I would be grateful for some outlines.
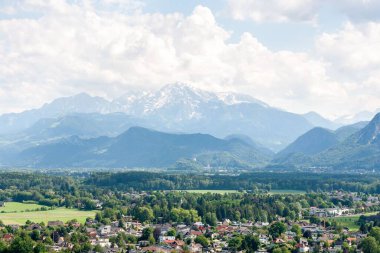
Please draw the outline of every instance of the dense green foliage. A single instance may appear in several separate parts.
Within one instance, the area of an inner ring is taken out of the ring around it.
[[[337,205],[343,205],[353,207],[353,202],[349,199],[338,200],[329,198],[324,194],[316,193],[320,190],[341,189],[366,192],[380,192],[380,182],[378,178],[367,176],[357,177],[353,175],[342,175],[287,173],[260,173],[244,174],[235,177],[227,176],[184,175],[172,175],[163,173],[127,172],[125,173],[95,173],[85,177],[53,176],[38,174],[2,173],[0,180],[0,200],[12,199],[19,202],[26,201],[33,201],[48,206],[57,206],[76,207],[89,210],[96,209],[96,202],[102,202],[104,208],[121,208],[128,207],[125,214],[132,215],[143,221],[151,221],[159,217],[164,221],[181,222],[190,223],[200,218],[210,224],[215,224],[217,220],[228,218],[233,220],[252,219],[263,221],[273,221],[277,215],[294,220],[303,209],[310,206],[329,207]],[[165,192],[157,191],[144,196],[134,197],[133,190],[170,190],[172,189],[242,189],[253,193],[230,193],[225,195],[215,194],[195,194],[187,192]],[[265,194],[265,191],[271,189],[285,189],[308,190],[311,194],[301,195],[275,195]]]
[[[259,190],[282,189],[312,191],[321,191],[342,190],[358,192],[380,193],[380,176],[371,174],[358,176],[354,174],[333,174],[295,173],[269,173],[265,172],[249,173],[244,173],[237,176],[208,175],[190,174],[177,174],[134,172],[127,172],[125,173],[96,173],[85,180],[85,184],[116,189],[131,190],[172,190],[195,189],[218,189],[251,190],[259,189]]]

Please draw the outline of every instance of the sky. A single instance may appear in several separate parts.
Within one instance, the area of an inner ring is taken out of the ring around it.
[[[291,112],[302,113],[313,111],[331,119],[364,111],[374,111],[380,107],[380,0],[208,0],[204,1],[186,0],[0,0],[0,113],[18,112],[39,106],[58,97],[72,95],[83,92],[112,99],[132,90],[155,90],[170,83],[180,82],[211,91],[231,91],[248,94],[268,104]]]

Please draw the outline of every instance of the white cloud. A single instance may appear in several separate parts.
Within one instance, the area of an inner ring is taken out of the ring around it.
[[[357,82],[338,78],[338,74],[331,73],[332,63],[343,61],[338,51],[332,58],[326,56],[321,59],[302,53],[287,51],[272,51],[259,42],[252,34],[244,33],[236,44],[229,42],[230,33],[217,24],[213,14],[207,7],[197,6],[191,15],[187,16],[177,13],[169,14],[144,14],[139,11],[126,12],[98,10],[94,2],[69,3],[62,1],[29,0],[19,8],[39,13],[38,18],[9,19],[0,20],[0,68],[0,112],[24,109],[39,105],[58,96],[75,94],[84,91],[94,95],[113,97],[119,96],[129,89],[138,87],[149,88],[157,88],[165,84],[178,81],[188,82],[197,87],[216,90],[232,90],[249,94],[272,105],[293,111],[302,112],[314,110],[329,116],[345,114],[364,109],[372,109],[379,101],[375,94],[368,95],[368,88],[380,79],[380,75],[374,75],[360,86]],[[322,55],[326,55],[341,43],[352,43],[338,40],[345,35],[338,34],[324,34],[319,40],[318,49]],[[372,63],[362,63],[364,69],[368,69],[367,64],[371,65],[374,73],[379,73]],[[362,36],[370,36],[371,31]]]
[[[335,33],[325,33],[320,36],[317,42],[317,48],[322,55],[346,73],[352,73],[352,71],[375,70],[379,70],[380,66],[380,58],[377,56],[380,55],[380,23],[372,22],[361,24],[354,24],[350,22],[344,25],[343,29]]]
[[[287,22],[291,21],[304,22],[313,22],[315,21],[321,0],[286,0],[288,1],[280,0],[229,0],[229,10],[233,18],[240,20],[251,19],[257,22]]]
[[[380,58],[377,56],[380,55],[380,23],[372,22],[357,24],[347,23],[342,30],[335,33],[325,33],[320,36],[317,41],[316,46],[318,53],[327,61],[331,64],[330,70],[330,75],[339,80],[348,82],[345,89],[349,91],[351,95],[351,101],[361,109],[372,110],[380,106]]]

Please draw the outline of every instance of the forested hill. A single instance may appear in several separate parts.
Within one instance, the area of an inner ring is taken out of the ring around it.
[[[370,174],[361,176],[344,174],[325,174],[303,173],[268,173],[264,172],[250,173],[245,173],[238,176],[207,175],[181,174],[177,175],[161,173],[135,172],[127,172],[123,173],[96,173],[92,175],[84,181],[84,185],[92,185],[97,187],[127,190],[173,190],[196,189],[212,189],[251,190],[260,189],[264,190],[281,189],[311,191],[320,191],[343,190],[361,192],[380,193],[380,176]]]
[[[25,150],[18,154],[8,161],[9,165],[56,168],[63,167],[102,167],[106,168],[113,167],[167,167],[174,166],[177,161],[181,159],[197,160],[199,156],[198,166],[202,167],[213,162],[218,166],[240,167],[245,168],[251,166],[255,166],[262,165],[270,160],[271,151],[263,152],[263,148],[258,148],[236,138],[227,140],[217,138],[207,134],[175,134],[156,131],[140,127],[132,127],[122,134],[113,138],[109,137],[101,137],[89,139],[85,139],[75,136],[43,145],[39,145]]]

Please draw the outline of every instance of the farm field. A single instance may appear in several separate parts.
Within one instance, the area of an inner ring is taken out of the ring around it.
[[[63,207],[45,211],[25,211],[28,210],[32,210],[43,206],[35,204],[28,204],[12,202],[7,202],[5,207],[0,207],[0,216],[0,220],[5,224],[16,224],[23,225],[28,220],[39,223],[43,221],[46,225],[48,221],[52,221],[59,220],[65,222],[76,218],[79,222],[84,223],[87,217],[91,217],[94,218],[96,213],[95,211],[83,211],[76,209],[68,209]],[[1,211],[5,211],[3,214]]]
[[[307,193],[305,191],[297,190],[272,190],[268,193],[273,194],[303,194]]]
[[[356,224],[356,223],[361,215],[373,215],[378,213],[376,212],[372,212],[374,213],[357,214],[357,215],[348,216],[344,216],[338,217],[328,218],[329,221],[331,221],[335,220],[338,224],[339,225],[349,228],[350,231],[358,231],[359,229],[359,225]]]
[[[178,191],[183,191],[193,193],[199,193],[203,194],[208,193],[227,194],[228,193],[239,193],[239,191],[235,190],[180,190]]]
[[[4,213],[14,212],[18,212],[35,210],[44,207],[49,208],[47,207],[42,205],[31,203],[10,202],[6,202],[4,207],[0,207],[0,211],[1,213],[6,212]]]

